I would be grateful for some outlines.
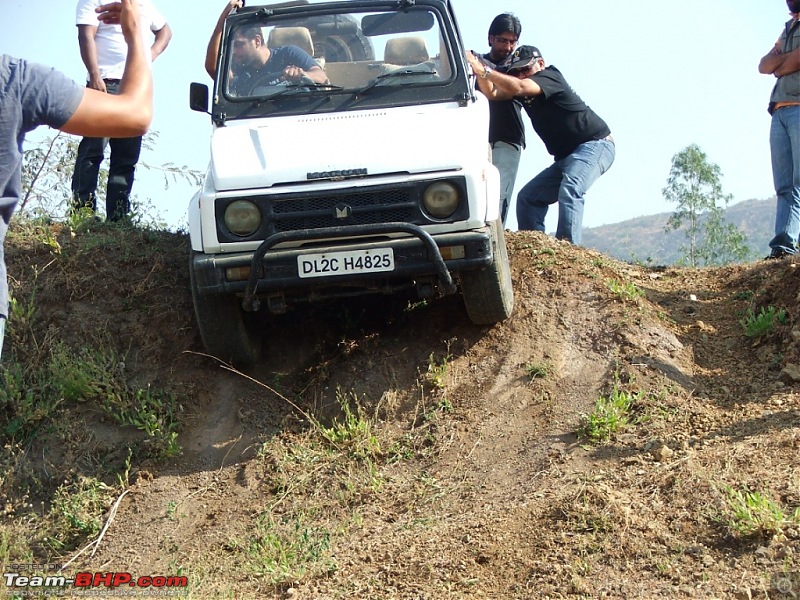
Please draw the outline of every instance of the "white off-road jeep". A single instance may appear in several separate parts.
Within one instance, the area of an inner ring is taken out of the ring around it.
[[[210,110],[213,125],[210,165],[201,190],[192,198],[189,210],[192,291],[198,326],[208,353],[244,367],[259,358],[263,333],[255,314],[260,310],[279,315],[298,303],[368,294],[396,294],[413,289],[420,299],[461,292],[468,317],[476,324],[492,324],[508,318],[513,308],[513,291],[499,207],[499,174],[491,163],[488,142],[488,101],[475,90],[450,0],[340,0],[247,6],[231,14],[225,22]],[[252,86],[244,86],[234,57],[236,33],[260,28],[260,41],[272,48],[296,46],[315,58],[327,77],[325,84],[306,79],[278,81],[251,73]],[[192,83],[191,108],[209,113],[209,87]]]

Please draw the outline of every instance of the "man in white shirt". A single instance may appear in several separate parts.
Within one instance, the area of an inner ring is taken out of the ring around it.
[[[126,217],[130,210],[129,199],[133,184],[135,168],[139,158],[142,140],[140,136],[127,138],[102,138],[84,137],[79,146],[72,181],[73,205],[75,209],[86,207],[96,211],[96,191],[100,165],[103,160],[106,145],[110,142],[111,151],[106,196],[106,219],[116,221]],[[76,11],[76,21],[81,57],[87,69],[87,87],[110,94],[118,94],[127,54],[127,46],[119,24],[98,23],[96,9],[106,0],[78,0]],[[145,54],[151,62],[162,53],[171,40],[172,32],[164,17],[159,13],[150,0],[139,0],[140,27],[145,47],[151,50]]]

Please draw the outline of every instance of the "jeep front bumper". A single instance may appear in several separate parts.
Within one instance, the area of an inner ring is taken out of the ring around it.
[[[266,239],[254,252],[208,255],[197,253],[192,264],[199,293],[203,295],[228,294],[242,295],[244,310],[258,310],[260,297],[274,297],[289,293],[310,298],[326,296],[323,290],[336,288],[349,291],[326,294],[333,297],[384,291],[388,292],[422,278],[435,279],[437,295],[445,295],[456,291],[451,274],[485,267],[493,262],[489,227],[461,232],[431,235],[419,227],[408,223],[385,223],[365,226],[356,225],[278,233]],[[391,247],[394,257],[393,270],[384,272],[339,274],[334,276],[300,276],[298,269],[298,256],[324,252],[347,252]],[[287,242],[307,242],[303,247],[274,249],[278,245]],[[389,235],[399,233],[408,234],[400,239]]]

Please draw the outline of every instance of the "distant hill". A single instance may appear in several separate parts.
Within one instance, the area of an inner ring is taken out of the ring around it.
[[[664,265],[675,264],[681,256],[680,247],[686,243],[685,233],[681,231],[665,232],[665,227],[671,213],[658,214],[640,217],[613,224],[584,229],[582,245],[595,249],[623,261]],[[738,226],[747,235],[747,243],[751,250],[751,260],[768,254],[768,242],[773,236],[775,209],[775,197],[763,200],[748,200],[731,205],[725,210],[726,220]]]

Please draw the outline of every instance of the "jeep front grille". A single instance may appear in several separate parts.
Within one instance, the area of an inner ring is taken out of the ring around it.
[[[454,222],[466,219],[469,215],[465,179],[460,177],[446,179],[457,185],[461,191],[461,201],[455,213],[445,221],[434,219],[425,214],[421,206],[421,197],[426,187],[437,180],[426,180],[348,189],[250,196],[245,198],[232,198],[218,199],[215,204],[216,220],[220,242],[238,242],[252,240],[262,240],[274,234],[303,230],[312,230],[341,226],[378,224],[392,222],[402,222],[421,226],[445,222]],[[257,205],[262,217],[260,228],[251,235],[244,237],[234,234],[225,227],[224,217],[227,206],[238,199],[245,199]]]
[[[392,189],[357,193],[327,194],[323,196],[279,198],[266,198],[265,213],[272,226],[271,233],[275,233],[305,229],[315,229],[345,225],[359,225],[397,221],[421,224],[426,222],[418,209],[418,203],[412,189]]]

